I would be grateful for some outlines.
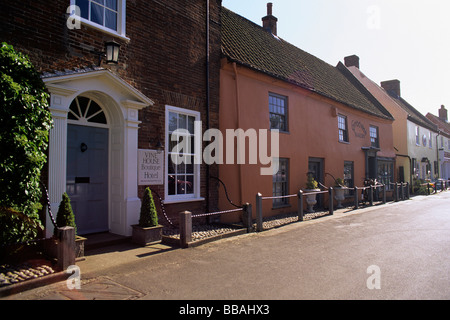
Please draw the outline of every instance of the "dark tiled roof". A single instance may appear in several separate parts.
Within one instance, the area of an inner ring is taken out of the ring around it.
[[[393,98],[401,108],[403,108],[408,114],[408,120],[409,120],[421,126],[434,131],[437,131],[437,126],[430,120],[423,115],[416,109],[411,105],[404,99],[393,92],[391,91],[387,91],[391,98]]]
[[[445,133],[446,135],[450,135],[450,123],[446,122],[440,118],[430,113],[429,113],[425,116],[432,121],[436,126],[437,124],[438,129]]]
[[[351,107],[382,118],[393,119],[391,114],[379,104],[368,91],[360,88],[356,85],[345,71],[331,65],[304,51],[276,36],[266,31],[260,26],[223,7],[222,14],[222,52],[229,60],[309,90]]]

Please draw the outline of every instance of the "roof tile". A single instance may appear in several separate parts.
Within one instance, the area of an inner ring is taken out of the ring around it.
[[[370,93],[363,91],[352,83],[348,75],[344,75],[343,71],[298,48],[284,40],[266,31],[262,27],[223,7],[222,14],[222,52],[229,60],[309,90],[361,111],[387,119],[393,119],[391,114],[376,101]]]

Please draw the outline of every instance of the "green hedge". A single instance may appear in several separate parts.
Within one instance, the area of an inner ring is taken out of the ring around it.
[[[44,84],[28,57],[17,51],[10,45],[2,43],[0,49],[0,148],[0,207],[7,208],[3,210],[3,218],[15,221],[15,230],[11,230],[12,234],[29,235],[23,228],[30,223],[30,219],[39,222],[38,211],[41,207],[40,201],[41,195],[41,189],[40,185],[41,171],[46,161],[46,150],[48,146],[48,139],[49,131],[52,125],[51,113],[48,109],[48,101],[49,97]],[[7,217],[7,212],[19,212],[28,218],[21,225],[19,216],[13,217]],[[20,235],[18,240],[25,240]]]

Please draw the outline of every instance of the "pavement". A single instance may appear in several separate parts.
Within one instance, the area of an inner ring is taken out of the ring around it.
[[[20,284],[11,286],[11,288],[3,288],[8,290],[0,300],[117,300],[126,300],[139,297],[141,295],[130,289],[116,284],[112,281],[102,277],[106,271],[113,268],[131,266],[138,261],[169,251],[182,249],[162,244],[156,244],[143,247],[139,247],[130,242],[128,238],[121,241],[112,241],[115,243],[105,246],[86,250],[84,260],[76,262],[76,268],[74,268],[35,280],[26,281]],[[73,290],[77,284],[78,278],[81,290]]]
[[[396,206],[402,206],[403,202],[398,202],[352,210],[347,208],[336,210],[332,216],[325,216],[319,219],[296,223],[260,233],[254,233],[241,235],[231,238],[219,240],[214,243],[194,248],[183,249],[162,244],[157,244],[144,247],[138,247],[128,241],[117,242],[108,246],[86,251],[86,260],[77,262],[76,268],[69,273],[59,273],[64,279],[55,279],[56,282],[47,285],[18,292],[14,292],[0,300],[124,300],[151,299],[138,280],[130,280],[133,274],[137,275],[144,270],[150,273],[154,270],[164,270],[165,266],[175,267],[182,271],[183,262],[189,263],[193,261],[193,255],[199,259],[194,263],[207,264],[201,260],[211,252],[220,252],[222,246],[226,246],[231,242],[245,242],[248,238],[259,237],[263,234],[269,236],[271,232],[280,232],[278,229],[286,229],[282,232],[288,232],[294,228],[312,225],[328,221],[365,213],[386,208],[395,211]],[[163,293],[159,297],[176,297],[176,288]],[[428,197],[414,197],[411,201],[419,201]],[[445,191],[447,199],[450,193]],[[181,273],[173,277],[182,277]]]

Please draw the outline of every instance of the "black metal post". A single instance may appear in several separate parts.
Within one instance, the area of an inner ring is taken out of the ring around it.
[[[303,199],[303,192],[301,189],[298,193],[298,219],[299,221],[303,221],[304,220],[304,216]]]
[[[329,190],[329,214],[332,215],[334,214],[334,208],[333,197],[334,191],[332,187],[330,187]]]

